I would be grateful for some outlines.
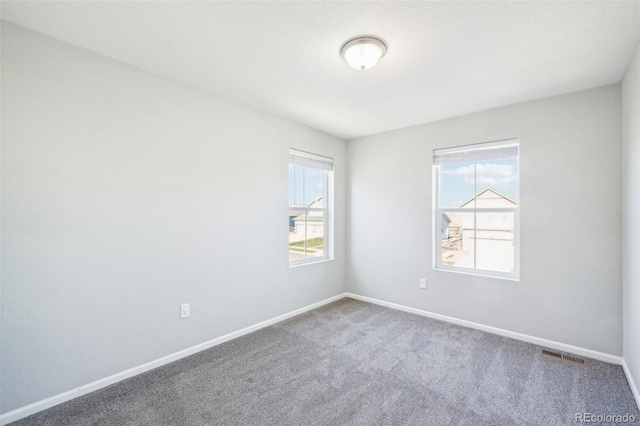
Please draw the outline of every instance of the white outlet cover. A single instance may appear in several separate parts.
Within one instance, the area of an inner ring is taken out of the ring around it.
[[[186,318],[190,316],[190,304],[188,303],[184,304],[182,304],[180,310],[180,318]]]
[[[420,279],[420,288],[425,289],[427,288],[427,280],[425,278],[421,278],[423,279]]]

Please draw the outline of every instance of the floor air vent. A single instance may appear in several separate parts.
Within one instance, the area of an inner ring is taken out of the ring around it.
[[[539,353],[549,356],[565,360],[571,362],[579,364],[587,364],[586,360],[577,356],[573,355],[565,354],[558,352],[546,349],[539,348]]]

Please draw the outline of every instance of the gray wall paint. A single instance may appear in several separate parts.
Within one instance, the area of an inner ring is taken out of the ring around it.
[[[623,336],[624,346],[623,351],[625,360],[631,373],[636,386],[640,386],[640,228],[637,221],[640,216],[640,44],[622,82],[622,129],[623,151],[622,161],[623,177],[623,315],[624,332]]]
[[[621,228],[620,128],[620,87],[616,85],[502,108],[350,141],[346,149],[343,141],[272,116],[236,105],[4,22],[2,30],[2,286],[1,411],[6,412],[345,291],[345,248],[349,250],[348,289],[360,294],[544,338],[618,355],[622,354],[621,269],[621,229],[630,229],[637,234],[625,234],[625,357],[638,382],[639,336],[638,235],[632,218],[638,218],[638,54],[623,84],[625,144],[625,226]],[[431,267],[431,149],[512,137],[521,138],[522,280],[517,282],[434,272]],[[287,148],[295,147],[336,158],[336,261],[289,269],[286,260],[286,194]],[[192,318],[178,320],[178,304],[191,302]],[[417,289],[420,276],[430,279],[427,292]],[[345,201],[351,211],[345,228]]]
[[[223,101],[137,69],[4,22],[2,26],[2,389],[2,412],[6,412],[344,292],[345,142],[309,128]],[[336,204],[335,261],[288,269],[287,171],[289,146],[335,158]],[[179,304],[191,302],[191,318],[179,320]]]
[[[504,329],[615,355],[622,355],[621,290],[621,177],[620,173],[621,103],[619,84],[520,104],[348,141],[348,200],[349,204],[347,281],[350,292]],[[517,282],[436,271],[432,270],[432,149],[515,137],[520,138],[521,281]],[[418,288],[419,277],[427,277],[429,284],[427,292]]]

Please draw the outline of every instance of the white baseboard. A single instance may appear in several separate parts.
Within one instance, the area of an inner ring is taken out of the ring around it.
[[[346,297],[346,293],[338,295],[276,317],[233,332],[194,346],[174,353],[144,364],[90,383],[16,409],[0,415],[0,425],[5,425],[54,406],[126,379],[188,356],[201,351],[263,328]]]
[[[622,357],[604,353],[558,342],[536,337],[494,327],[452,317],[405,306],[368,297],[350,293],[345,293],[347,297],[415,314],[471,328],[514,339],[523,341],[541,346],[575,354],[594,359],[618,365],[622,365]]]
[[[633,395],[636,403],[640,410],[640,393],[625,359],[622,359],[622,367],[626,376]]]

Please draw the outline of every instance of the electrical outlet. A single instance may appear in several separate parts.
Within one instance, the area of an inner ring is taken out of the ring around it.
[[[423,289],[427,289],[427,282],[426,278],[421,278],[420,281],[420,288]]]
[[[190,316],[190,304],[188,303],[184,304],[183,303],[180,307],[180,317],[181,319],[186,318]]]

